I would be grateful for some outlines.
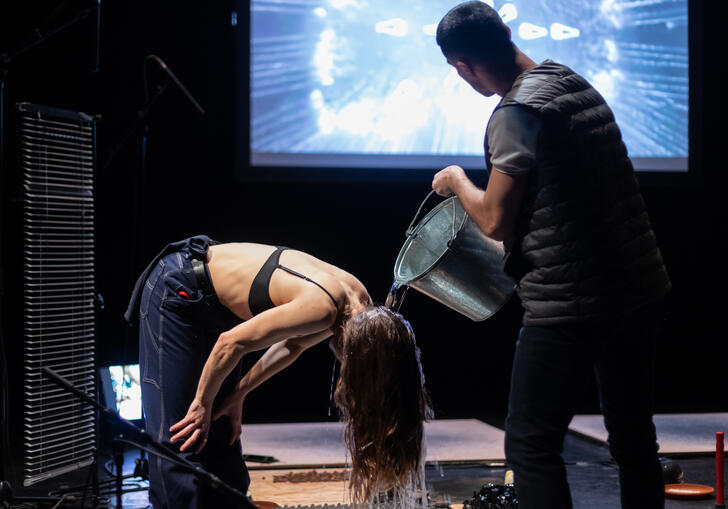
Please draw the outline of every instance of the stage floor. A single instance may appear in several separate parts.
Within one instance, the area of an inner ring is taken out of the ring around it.
[[[320,422],[314,423],[257,424],[245,425],[243,434],[242,445],[245,454],[275,457],[279,461],[270,465],[248,462],[248,469],[287,467],[291,468],[302,467],[322,468],[327,467],[342,467],[348,464],[347,452],[344,440],[344,425],[340,422]],[[434,420],[425,424],[426,462],[461,462],[504,461],[505,457],[503,448],[504,432],[500,429],[475,419],[461,420]]]
[[[700,453],[715,454],[715,433],[719,431],[728,432],[728,413],[705,413],[691,414],[685,413],[683,414],[658,414],[654,416],[653,421],[655,425],[660,454],[671,455],[679,455]],[[607,433],[601,415],[576,415],[570,425],[570,430],[603,443],[607,443]]]
[[[606,446],[574,434],[567,434],[563,456],[565,461],[575,509],[613,509],[620,506],[616,465],[611,460]],[[321,505],[336,497],[343,501],[346,495],[345,482],[340,480],[322,481],[324,473],[343,469],[297,468],[273,468],[269,467],[251,469],[251,492],[256,499],[266,499],[282,504],[295,505],[312,504]],[[426,468],[426,483],[431,503],[443,502],[452,504],[454,508],[468,498],[481,486],[489,482],[502,483],[506,470],[505,466],[496,462],[461,462],[443,461],[429,464]],[[675,459],[684,471],[685,482],[711,485],[715,483],[714,458],[701,454],[691,457],[682,457]],[[666,509],[705,509],[715,503],[714,499],[704,500],[666,500]],[[147,493],[142,491],[123,495],[123,505],[125,509],[139,509],[148,507]],[[125,471],[132,472],[139,452],[131,450],[126,453]],[[319,481],[310,483],[290,482],[298,477],[313,477],[312,470],[316,470]],[[113,499],[110,507],[118,507]],[[138,482],[137,485],[144,486],[146,482]]]
[[[612,509],[620,507],[616,466],[611,462],[606,448],[576,436],[568,435],[565,444],[564,455],[575,509]],[[431,465],[426,468],[426,483],[432,502],[442,501],[457,504],[472,496],[472,492],[488,482],[502,482],[506,469],[502,467],[492,467],[480,464],[461,464],[448,463],[441,465]],[[681,458],[677,460],[685,473],[686,482],[714,485],[714,458],[702,456],[693,458]],[[666,509],[705,509],[711,507],[715,502],[714,498],[707,500],[666,500]],[[122,499],[124,509],[142,509],[148,507],[147,492],[126,493]],[[139,456],[137,451],[128,451],[126,455],[125,472],[133,471],[135,458]],[[280,475],[286,473],[279,470],[271,471],[258,470],[251,472],[251,476]],[[118,507],[113,499],[110,507]],[[333,490],[341,489],[332,485]],[[273,501],[282,502],[273,497]],[[300,499],[301,504],[308,503]]]

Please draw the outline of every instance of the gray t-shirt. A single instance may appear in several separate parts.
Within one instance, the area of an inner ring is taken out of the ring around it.
[[[510,175],[522,175],[528,173],[535,165],[536,149],[537,141],[542,122],[538,116],[525,108],[517,106],[508,106],[496,110],[492,115],[488,124],[487,131],[488,148],[491,154],[491,164],[500,172]]]

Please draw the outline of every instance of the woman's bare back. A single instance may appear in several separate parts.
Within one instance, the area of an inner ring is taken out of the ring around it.
[[[252,315],[248,300],[252,283],[267,259],[276,250],[274,246],[250,243],[228,243],[212,246],[208,251],[208,266],[212,282],[220,302],[242,319],[251,319]],[[368,301],[369,297],[364,286],[354,276],[343,270],[303,252],[292,249],[287,249],[281,253],[279,264],[302,274],[321,285],[340,306],[345,305],[349,299]],[[268,292],[273,303],[277,306],[291,301],[298,296],[316,300],[324,299],[330,303],[330,298],[323,290],[312,283],[281,270],[275,270],[271,276]]]

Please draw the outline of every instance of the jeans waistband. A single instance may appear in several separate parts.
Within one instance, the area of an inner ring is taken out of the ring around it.
[[[182,252],[187,259],[205,260],[208,247],[218,243],[204,235],[198,235],[184,240],[167,244],[157,256],[151,262],[138,278],[133,290],[127,309],[124,316],[127,322],[131,323],[138,314],[139,302],[144,284],[151,271],[156,265],[160,259],[174,252]]]

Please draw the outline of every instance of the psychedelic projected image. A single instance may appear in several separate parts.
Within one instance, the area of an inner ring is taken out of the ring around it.
[[[250,5],[250,161],[253,165],[393,167],[430,168],[449,162],[483,168],[483,139],[487,120],[500,99],[496,95],[488,99],[478,94],[447,64],[434,39],[437,22],[458,1],[352,0],[251,0]],[[511,29],[514,43],[536,62],[551,59],[569,66],[589,80],[601,93],[613,109],[630,154],[638,169],[687,170],[688,149],[688,67],[687,0],[620,1],[551,0],[547,2],[487,0]]]

